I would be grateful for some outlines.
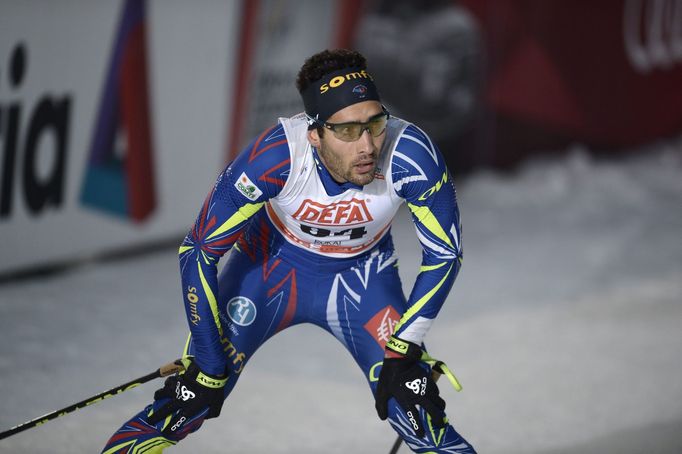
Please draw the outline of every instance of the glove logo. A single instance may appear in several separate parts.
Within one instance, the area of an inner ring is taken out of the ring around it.
[[[196,397],[195,393],[191,391],[185,386],[178,382],[176,385],[176,398],[179,400],[185,401],[185,402]]]
[[[419,430],[419,426],[411,411],[407,411],[407,415],[412,426],[415,431],[417,431]]]
[[[171,428],[170,430],[173,432],[177,430],[186,420],[186,416],[182,416]]]
[[[405,385],[406,387],[416,394],[423,396],[425,395],[426,391],[427,378],[423,377],[422,379],[417,378],[410,382],[406,382]]]

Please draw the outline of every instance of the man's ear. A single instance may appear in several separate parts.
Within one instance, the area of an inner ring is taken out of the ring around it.
[[[307,131],[307,137],[310,144],[314,147],[319,149],[320,147],[320,143],[321,143],[319,135],[317,128]]]

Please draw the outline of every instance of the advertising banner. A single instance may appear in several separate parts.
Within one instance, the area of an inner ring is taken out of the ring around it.
[[[523,0],[502,0],[488,1],[466,0],[461,3],[469,9],[479,23],[486,51],[485,104],[496,116],[496,122],[486,126],[498,136],[496,153],[509,154],[525,147],[557,145],[569,141],[581,141],[595,148],[621,148],[637,145],[682,132],[682,0],[609,0],[594,2]],[[511,160],[514,156],[505,156],[496,160]]]
[[[236,33],[241,4],[234,2],[204,2],[200,8],[178,2],[131,0],[101,2],[29,0],[3,2],[0,22],[0,274],[60,262],[104,252],[182,236],[188,230],[206,193],[225,163],[224,144],[229,113],[225,106],[232,81]]]
[[[303,111],[303,105],[295,84],[296,75],[306,58],[327,48],[348,46],[348,33],[353,27],[355,14],[359,12],[357,0],[252,0],[245,2],[239,39],[239,58],[236,66],[239,70],[233,92],[231,108],[233,121],[227,155],[232,159],[251,140],[266,128],[276,123],[278,117],[286,117]]]

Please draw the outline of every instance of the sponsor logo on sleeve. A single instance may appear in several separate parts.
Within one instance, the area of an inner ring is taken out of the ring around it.
[[[255,200],[259,198],[263,193],[248,177],[244,171],[242,173],[234,185],[242,194],[250,200]]]

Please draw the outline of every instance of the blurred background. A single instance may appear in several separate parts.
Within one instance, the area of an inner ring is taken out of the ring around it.
[[[0,431],[149,372],[180,355],[187,329],[181,302],[176,250],[218,173],[255,135],[278,120],[303,110],[293,79],[305,58],[325,48],[346,47],[362,51],[391,114],[419,124],[441,149],[456,180],[464,230],[464,267],[427,340],[432,353],[452,366],[466,388],[459,394],[442,385],[452,423],[483,453],[682,453],[682,33],[682,0],[604,0],[597,2],[557,0],[251,0],[185,2],[178,0],[0,0]],[[221,415],[173,452],[388,452],[395,434],[377,418],[363,376],[336,342],[315,328],[298,326],[280,334],[253,358]],[[117,427],[151,398],[151,384],[0,442],[0,452],[54,453],[97,452]],[[401,210],[393,226],[406,294],[416,277],[420,251],[408,213]]]

